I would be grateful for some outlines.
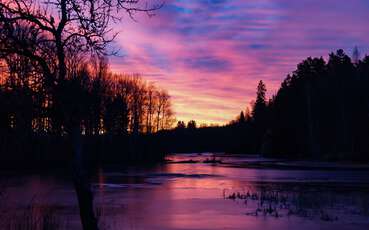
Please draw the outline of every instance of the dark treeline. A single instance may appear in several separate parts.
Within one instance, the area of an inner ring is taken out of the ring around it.
[[[0,167],[22,168],[27,167],[37,168],[41,166],[70,165],[69,170],[77,197],[80,213],[82,228],[86,230],[99,230],[93,204],[93,197],[90,180],[92,162],[103,162],[126,163],[130,161],[140,161],[163,160],[163,152],[151,133],[169,127],[172,119],[169,96],[165,91],[156,89],[153,85],[149,85],[136,76],[121,76],[109,74],[104,58],[111,54],[115,53],[109,45],[117,35],[112,28],[113,24],[122,19],[118,16],[121,11],[133,18],[136,13],[145,13],[151,17],[152,12],[162,7],[163,2],[114,0],[50,0],[46,1],[30,0],[1,0],[0,5],[0,62],[1,66],[0,79]]]
[[[63,112],[69,117],[78,121],[90,157],[99,157],[104,161],[125,163],[129,161],[149,161],[163,158],[164,150],[158,145],[149,145],[155,137],[151,134],[161,130],[171,128],[174,121],[169,94],[165,90],[157,88],[154,84],[145,82],[138,74],[133,75],[111,74],[105,60],[94,61],[81,59],[69,66],[67,78],[62,83],[63,87],[49,89],[40,74],[29,59],[16,55],[9,55],[2,58],[2,63],[0,87],[0,106],[1,110],[0,119],[0,151],[2,162],[8,166],[10,160],[24,168],[23,162],[34,167],[37,162],[51,164],[65,164],[68,160],[69,146],[68,130],[64,122]],[[64,107],[61,112],[58,104],[59,100],[63,100]]]
[[[360,60],[356,51],[353,56],[353,60],[340,49],[335,53],[331,53],[327,62],[322,58],[309,58],[300,63],[295,71],[284,80],[278,92],[268,105],[268,133],[272,148],[267,153],[279,156],[290,156],[299,157],[303,156],[316,157],[323,157],[337,159],[369,159],[369,71],[369,55]]]
[[[340,49],[335,53],[331,53],[327,62],[322,58],[308,58],[300,63],[292,74],[288,75],[275,95],[271,99],[266,98],[266,87],[262,80],[258,83],[256,99],[251,106],[251,110],[242,111],[238,117],[227,125],[219,127],[205,127],[195,128],[193,123],[186,125],[179,121],[176,129],[164,132],[163,136],[171,143],[170,150],[174,152],[221,151],[240,153],[262,154],[275,157],[325,159],[338,160],[369,160],[369,56],[359,60],[356,50],[353,60]]]
[[[144,160],[154,158],[162,158],[162,151],[155,146],[151,148],[153,154],[149,154],[146,142],[151,133],[170,127],[173,117],[169,96],[167,92],[143,81],[138,75],[128,76],[111,74],[107,66],[106,57],[116,52],[109,45],[114,40],[116,35],[112,27],[114,23],[120,20],[116,13],[120,12],[127,13],[132,19],[135,13],[143,12],[148,14],[162,7],[163,2],[148,2],[117,0],[94,0],[90,1],[74,0],[27,1],[19,0],[5,0],[0,2],[0,133],[0,142],[1,166],[13,167],[18,166],[38,167],[37,162],[46,164],[71,162],[69,156],[80,165],[73,165],[75,171],[82,174],[85,158],[103,157],[108,160],[114,157],[109,156],[117,154],[124,160]]]
[[[232,122],[232,124],[221,126],[205,126],[197,127],[195,121],[191,121],[186,125],[181,121],[179,121],[175,129],[162,131],[157,134],[159,136],[163,143],[166,143],[167,152],[179,153],[198,152],[218,152],[241,153],[256,153],[256,138],[251,130],[253,130],[253,125],[250,123],[245,121],[241,124],[237,122]]]

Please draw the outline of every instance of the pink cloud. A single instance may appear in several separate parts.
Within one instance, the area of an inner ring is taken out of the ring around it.
[[[167,89],[173,98],[174,109],[178,119],[187,121],[193,119],[203,122],[223,124],[232,119],[254,98],[257,82],[261,79],[266,82],[270,95],[275,93],[284,77],[295,69],[298,62],[309,56],[326,56],[330,52],[340,48],[350,51],[356,44],[364,51],[368,50],[369,30],[366,24],[369,20],[369,5],[366,1],[354,0],[349,2],[341,0],[330,0],[326,1],[310,0],[295,1],[281,0],[243,1],[239,0],[197,1],[177,1],[171,0],[151,18],[144,16],[137,16],[137,23],[127,18],[117,27],[121,32],[115,45],[122,49],[122,57],[115,57],[110,60],[113,71],[131,73],[141,73],[150,81],[156,82],[160,86]]]

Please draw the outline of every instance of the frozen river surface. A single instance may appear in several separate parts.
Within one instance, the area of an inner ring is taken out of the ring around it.
[[[354,165],[350,167],[316,162],[281,162],[254,157],[240,156],[230,156],[219,154],[214,158],[212,154],[176,154],[168,157],[168,162],[155,167],[145,168],[107,168],[100,171],[93,184],[96,208],[103,229],[124,229],[181,230],[189,229],[193,230],[220,229],[236,230],[251,229],[259,230],[310,229],[369,229],[369,172],[367,168]],[[32,218],[39,218],[50,212],[57,219],[60,229],[80,229],[76,197],[69,179],[61,173],[53,175],[19,175],[19,173],[3,172],[1,176],[2,192],[0,198],[0,222],[9,221],[14,213],[22,213],[32,207]],[[312,167],[301,167],[308,165]]]

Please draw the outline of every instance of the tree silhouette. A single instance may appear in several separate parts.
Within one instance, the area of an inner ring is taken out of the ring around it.
[[[242,124],[245,123],[246,119],[243,111],[242,110],[239,116],[238,122]]]
[[[140,7],[139,1],[115,0],[53,0],[42,2],[35,0],[9,0],[0,2],[0,57],[16,54],[27,58],[42,69],[44,80],[53,101],[54,109],[58,119],[55,123],[59,126],[60,131],[64,130],[71,134],[74,151],[74,182],[78,198],[83,228],[91,230],[98,228],[93,214],[92,203],[92,197],[86,171],[83,167],[81,126],[84,109],[83,103],[86,98],[77,96],[85,96],[85,92],[77,81],[75,72],[68,72],[67,59],[77,59],[76,54],[85,53],[100,56],[105,55],[107,45],[114,39],[115,35],[111,35],[111,21],[118,19],[112,12],[116,9],[126,11],[132,18],[135,12],[144,12],[149,13],[161,7],[161,5]],[[136,109],[134,115],[135,121],[133,129],[137,130],[138,115]],[[71,93],[76,93],[71,98]],[[79,100],[71,100],[73,98]]]
[[[190,120],[187,124],[187,129],[193,130],[197,128],[197,125],[195,120]]]
[[[262,137],[264,136],[267,125],[268,127],[267,120],[267,113],[266,92],[266,86],[262,80],[260,80],[257,87],[256,98],[256,100],[253,106],[252,112],[252,116],[255,130],[255,134],[257,141],[256,145],[259,146],[262,144]]]
[[[182,130],[186,128],[186,126],[184,122],[185,121],[178,121],[177,124],[176,129],[178,129]]]
[[[252,118],[252,115],[249,108],[250,107],[246,107],[245,114],[245,120],[246,122],[250,122]]]
[[[272,102],[269,106],[272,119],[271,126],[273,133],[273,141],[275,152],[285,156],[298,157],[310,157],[317,158],[321,157],[340,158],[365,158],[362,137],[368,136],[367,131],[368,123],[364,117],[368,110],[367,103],[368,97],[364,95],[367,86],[368,76],[365,72],[365,64],[361,60],[356,66],[341,49],[335,53],[331,53],[327,64],[323,58],[308,58],[299,64],[296,71],[285,79]]]
[[[252,115],[256,123],[257,122],[263,122],[264,120],[266,109],[266,100],[265,96],[266,92],[266,87],[262,80],[260,80],[257,87],[256,100],[252,111]]]

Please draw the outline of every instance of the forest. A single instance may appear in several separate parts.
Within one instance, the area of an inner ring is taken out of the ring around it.
[[[369,57],[359,58],[351,58],[341,50],[330,54],[327,62],[322,58],[308,58],[297,65],[297,69],[285,78],[276,94],[266,99],[266,86],[262,80],[256,88],[256,98],[237,118],[222,126],[206,126],[197,127],[196,121],[192,120],[187,123],[179,120],[174,128],[175,118],[171,105],[170,96],[167,91],[147,82],[138,74],[115,74],[110,71],[106,59],[80,60],[76,63],[70,63],[68,74],[62,86],[55,91],[48,89],[40,74],[29,59],[18,55],[9,55],[2,58],[0,93],[1,113],[1,146],[2,159],[19,164],[20,159],[25,162],[48,162],[54,165],[62,165],[68,162],[68,128],[63,122],[58,100],[68,105],[65,116],[78,120],[89,154],[94,162],[107,163],[116,163],[162,161],[165,154],[177,152],[219,152],[261,154],[267,156],[289,158],[304,158],[338,160],[368,160],[369,114]]]
[[[344,159],[367,159],[369,130],[369,57],[360,58],[358,52],[351,58],[341,50],[330,54],[327,61],[322,58],[308,58],[297,65],[297,69],[286,77],[276,95],[266,99],[266,86],[262,80],[258,85],[255,101],[234,120],[223,126],[197,127],[196,121],[189,121],[186,127],[183,121],[176,121],[169,94],[166,90],[146,81],[138,74],[113,73],[108,66],[108,57],[113,54],[108,46],[114,39],[109,20],[116,19],[110,10],[113,6],[118,10],[123,10],[130,16],[137,12],[149,13],[162,7],[154,5],[149,8],[134,4],[130,5],[124,1],[105,1],[97,1],[98,7],[94,4],[82,7],[83,3],[76,1],[66,5],[56,2],[56,7],[61,10],[61,15],[49,12],[36,2],[12,1],[1,3],[0,20],[0,108],[0,150],[3,166],[33,166],[42,163],[62,165],[70,161],[73,152],[83,152],[95,162],[106,162],[125,163],[163,160],[166,153],[208,151],[261,154],[278,157]],[[85,142],[81,151],[81,138]],[[47,11],[49,16],[43,16]]]
[[[121,150],[126,149],[127,157],[121,156],[127,161],[129,156],[134,160],[144,149],[134,148],[134,141],[143,141],[144,137],[161,130],[171,128],[175,118],[171,106],[170,96],[166,90],[158,88],[152,83],[148,83],[138,74],[128,75],[111,73],[105,60],[90,61],[79,60],[68,67],[68,75],[58,88],[49,89],[29,59],[16,55],[7,55],[3,60],[0,89],[0,102],[2,110],[1,117],[1,153],[6,154],[2,159],[9,157],[14,160],[21,159],[28,162],[38,158],[44,158],[50,162],[59,160],[62,164],[67,160],[65,152],[69,152],[64,148],[68,129],[60,116],[65,116],[79,123],[81,133],[88,143],[90,151],[95,152],[94,156],[111,153],[118,155]],[[58,103],[62,103],[66,105],[61,112]],[[133,150],[128,151],[130,145]]]
[[[80,222],[83,230],[99,230],[99,211],[95,208],[94,197],[95,186],[91,181],[96,172],[106,166],[116,166],[123,170],[128,166],[145,166],[164,162],[167,154],[179,152],[216,152],[258,154],[263,156],[304,159],[346,160],[369,160],[369,55],[361,59],[357,50],[351,59],[342,49],[330,54],[328,59],[310,57],[298,64],[296,70],[287,76],[274,96],[267,98],[267,87],[262,80],[257,85],[255,102],[240,109],[239,116],[224,126],[198,126],[193,119],[187,123],[176,120],[169,92],[157,85],[144,79],[145,71],[133,75],[128,68],[126,73],[115,73],[109,66],[109,57],[119,53],[113,43],[120,32],[115,27],[124,27],[123,18],[135,21],[138,15],[152,17],[167,1],[108,0],[0,0],[0,169],[31,175],[30,170],[45,172],[49,175],[61,168],[62,174],[70,180],[77,199]],[[151,192],[154,185],[161,185],[163,180],[145,180],[164,175],[170,181],[182,173],[167,172],[149,173],[146,179],[136,172],[130,179],[123,177],[119,179],[149,184]],[[225,64],[226,60],[213,58],[209,49],[209,56],[202,54],[197,67]],[[198,10],[186,10],[173,7],[167,9],[180,13],[185,13],[199,21],[203,19]],[[139,205],[150,203],[157,194],[153,194],[147,201],[141,200],[131,205],[140,208],[139,213],[146,209]],[[130,35],[141,24],[137,23],[127,27],[122,36]],[[199,179],[211,176],[203,173],[189,175],[185,179],[194,178]],[[144,189],[141,183],[137,188],[119,184],[116,188],[134,188],[135,192]],[[154,218],[164,209],[163,203],[158,205]],[[225,1],[200,1],[204,3],[225,4]],[[164,197],[177,197],[169,189]],[[38,178],[33,187],[42,190]],[[25,186],[15,199],[23,198]],[[127,211],[127,204],[123,202],[119,209]],[[102,176],[99,180],[102,189],[105,184]],[[217,15],[213,7],[209,7],[212,11],[209,15]],[[186,53],[188,43],[197,39],[186,39]],[[177,31],[188,32],[187,26]],[[169,208],[175,215],[174,221],[180,215]],[[207,49],[195,50],[206,54]],[[191,64],[192,60],[180,59]],[[210,37],[211,33],[200,31]],[[259,44],[252,48],[263,48]],[[140,221],[146,218],[132,218]],[[206,9],[202,4],[198,9]],[[120,176],[127,174],[118,171]],[[229,16],[221,16],[225,20]],[[14,206],[8,210],[19,208]],[[150,36],[147,41],[152,42]],[[217,213],[212,211],[203,213]]]
[[[358,51],[356,48],[352,58],[340,50],[329,55],[328,62],[321,57],[317,58],[309,57],[297,65],[297,69],[286,77],[275,95],[268,99],[266,95],[267,88],[264,82],[260,81],[257,87],[256,97],[253,103],[240,113],[238,117],[225,126],[196,128],[196,122],[192,121],[186,126],[181,120],[173,131],[166,131],[164,135],[170,142],[172,151],[186,152],[209,151],[261,154],[265,156],[302,159],[347,160],[369,160],[369,153],[369,118],[369,55],[361,59]]]
[[[150,134],[171,127],[174,121],[174,117],[168,92],[145,80],[138,74],[113,73],[108,66],[108,56],[116,54],[108,46],[117,35],[111,32],[112,20],[119,20],[111,11],[113,7],[118,11],[122,10],[132,17],[135,12],[149,13],[158,9],[161,5],[142,6],[138,3],[128,3],[124,1],[92,1],[88,3],[81,1],[55,1],[45,3],[17,0],[0,2],[0,141],[1,167],[18,167],[23,168],[58,165],[66,167],[77,154],[93,162],[137,162],[162,160],[164,152],[159,145],[151,146],[153,139]],[[49,6],[55,7],[59,12],[50,11]]]

